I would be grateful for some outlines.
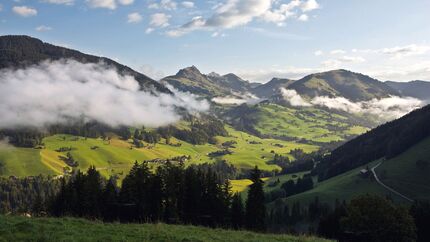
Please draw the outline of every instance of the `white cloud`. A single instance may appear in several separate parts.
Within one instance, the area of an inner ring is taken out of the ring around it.
[[[52,30],[52,27],[47,26],[43,25],[39,26],[34,29],[39,32],[44,32]]]
[[[177,8],[177,3],[175,1],[169,0],[161,0],[160,3],[152,3],[148,5],[148,8],[151,9],[157,9],[172,10],[176,10]]]
[[[315,0],[309,0],[307,1],[302,4],[301,3],[301,8],[303,12],[308,12],[319,8],[320,7],[317,1]]]
[[[36,9],[26,6],[14,6],[12,9],[14,13],[19,15],[23,17],[29,17],[37,15],[37,13],[38,13]]]
[[[43,0],[43,2],[47,3],[58,4],[67,5],[69,6],[74,4],[75,2],[75,0]]]
[[[124,5],[130,5],[134,3],[134,0],[118,0],[119,4]]]
[[[74,0],[43,0],[43,2],[48,3],[55,4],[68,5],[72,5],[74,4]]]
[[[317,56],[321,56],[325,53],[321,50],[318,50],[314,52],[314,55]]]
[[[304,14],[301,14],[298,18],[299,21],[303,21],[304,22],[308,21],[309,18],[308,15]]]
[[[346,51],[341,49],[337,49],[330,51],[330,53],[331,55],[344,54],[346,53]]]
[[[281,93],[284,99],[289,102],[292,106],[297,106],[308,107],[313,105],[311,104],[305,100],[294,90],[287,89],[283,88],[281,88]]]
[[[386,121],[401,117],[415,109],[422,107],[425,103],[423,101],[409,97],[400,97],[394,96],[386,98],[368,100],[370,101],[353,102],[343,97],[336,97],[318,96],[308,100],[306,100],[299,95],[296,91],[283,88],[281,88],[281,93],[284,99],[293,106],[304,107],[317,106],[344,111],[350,113],[372,114],[378,116],[382,120]]]
[[[156,13],[152,15],[151,14],[151,18],[150,25],[154,27],[158,27],[163,28],[169,26],[169,20],[171,17],[171,16],[164,13]]]
[[[116,0],[86,0],[87,3],[90,7],[95,8],[105,8],[113,10],[117,8],[117,4]]]
[[[145,31],[146,34],[149,34],[153,32],[154,30],[154,28],[147,28]]]
[[[335,59],[330,59],[322,62],[322,65],[327,68],[337,68],[341,67],[346,63],[353,63],[357,64],[358,63],[362,63],[366,61],[366,59],[360,56],[342,56]]]
[[[63,60],[52,62],[45,61],[36,66],[32,66],[25,69],[14,70],[4,69],[0,71],[0,128],[10,128],[27,126],[41,128],[52,124],[67,123],[71,120],[98,121],[111,126],[125,125],[157,127],[170,124],[179,120],[180,116],[176,111],[178,107],[184,108],[190,112],[208,111],[209,105],[206,101],[198,101],[194,95],[182,93],[173,89],[174,95],[166,94],[152,94],[141,90],[137,81],[131,76],[121,74],[105,64],[84,64],[71,60]]]
[[[143,18],[142,17],[138,12],[136,12],[128,14],[127,19],[128,19],[127,22],[130,23],[137,23],[141,22]]]
[[[286,66],[288,67],[283,67],[262,69],[240,70],[235,71],[238,75],[247,80],[264,83],[269,81],[274,77],[284,78],[297,79],[301,78],[306,75],[317,72],[320,72],[324,70],[324,68],[307,68],[291,66]]]
[[[187,8],[193,8],[195,4],[193,3],[195,2],[188,1],[184,1],[180,4],[184,7]]]
[[[390,55],[396,58],[401,58],[407,56],[421,55],[430,52],[430,46],[426,45],[421,45],[411,44],[411,45],[392,47],[394,48],[385,48],[379,51],[385,54]]]
[[[319,7],[318,3],[314,0],[309,0],[305,2],[298,0],[293,0],[286,4],[282,4],[278,1],[270,0],[227,0],[223,3],[217,3],[213,8],[215,12],[208,19],[201,16],[194,17],[192,20],[175,29],[168,31],[166,35],[177,37],[196,30],[201,30],[203,29],[215,31],[218,29],[227,29],[245,25],[257,19],[267,22],[274,23],[280,26],[284,26],[287,19],[295,17],[302,21],[308,21],[308,15],[303,14],[303,12],[311,11]],[[301,11],[302,14],[296,14]]]

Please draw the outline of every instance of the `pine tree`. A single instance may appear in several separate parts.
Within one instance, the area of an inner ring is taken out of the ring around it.
[[[256,165],[251,174],[251,181],[254,182],[250,186],[246,203],[246,218],[247,228],[251,230],[260,231],[265,231],[265,220],[266,210],[264,202],[265,202],[265,198],[264,194],[263,187],[264,182],[260,179],[261,172]]]
[[[236,229],[240,229],[243,227],[244,219],[244,208],[243,204],[242,199],[239,193],[237,193],[233,196],[232,200],[231,211],[231,224],[232,228]]]

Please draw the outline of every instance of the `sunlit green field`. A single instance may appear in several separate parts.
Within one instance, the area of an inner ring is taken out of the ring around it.
[[[12,147],[0,148],[0,162],[4,165],[0,166],[0,174],[4,176],[14,175],[19,177],[24,176],[43,174],[56,175],[63,174],[63,169],[67,166],[60,157],[65,157],[67,152],[56,152],[63,147],[72,148],[70,154],[79,164],[79,168],[85,170],[93,164],[104,175],[108,176],[114,174],[121,176],[127,173],[135,161],[151,160],[157,158],[165,159],[185,155],[191,156],[191,160],[187,161],[186,165],[225,160],[240,169],[249,169],[257,165],[260,169],[269,171],[281,169],[276,165],[266,163],[273,158],[274,152],[292,157],[288,154],[292,149],[300,148],[307,152],[317,151],[318,146],[268,139],[262,139],[227,127],[230,137],[217,137],[218,144],[194,145],[172,138],[171,143],[182,143],[179,147],[166,144],[165,139],[155,145],[145,144],[144,148],[136,148],[128,141],[113,138],[109,141],[100,139],[87,138],[68,135],[53,135],[44,139],[45,149],[18,148]],[[237,141],[236,148],[230,148],[232,154],[211,158],[207,155],[211,152],[223,149],[221,144],[226,141]]]
[[[319,142],[325,142],[340,141],[351,135],[358,135],[366,132],[368,128],[356,125],[349,124],[348,117],[311,107],[307,108],[295,109],[273,104],[259,104],[259,116],[255,127],[261,134],[266,135],[277,136],[275,137],[284,136],[291,137]]]

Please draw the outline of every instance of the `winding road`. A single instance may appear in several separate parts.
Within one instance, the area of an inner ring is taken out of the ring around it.
[[[375,166],[371,168],[371,170],[376,181],[382,186],[388,190],[401,197],[405,199],[410,202],[414,202],[412,201],[414,200],[404,195],[390,187],[386,185],[382,182],[381,182],[376,173],[375,170],[378,167],[384,162],[382,161]]]

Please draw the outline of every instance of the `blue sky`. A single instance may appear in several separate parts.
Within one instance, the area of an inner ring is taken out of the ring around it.
[[[298,78],[313,72],[342,68],[367,74],[382,80],[394,80],[403,81],[417,79],[430,80],[430,0],[403,1],[397,0],[218,0],[207,1],[185,0],[0,0],[0,34],[24,34],[36,37],[48,42],[111,58],[128,65],[154,78],[176,73],[178,69],[195,64],[204,74],[213,71],[223,74],[233,72],[252,81],[264,82],[275,76],[280,77]]]

